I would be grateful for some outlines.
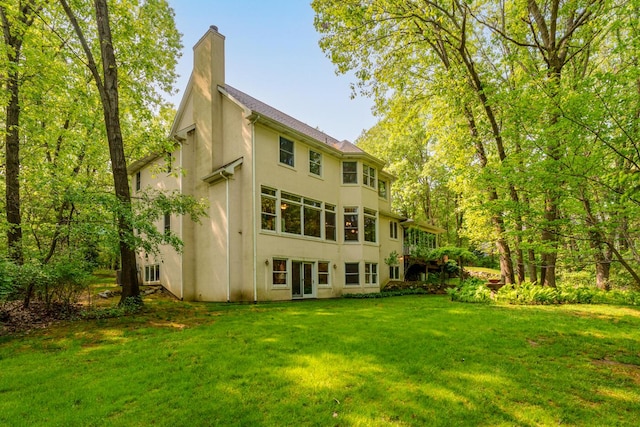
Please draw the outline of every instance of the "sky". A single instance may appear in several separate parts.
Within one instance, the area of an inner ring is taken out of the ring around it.
[[[178,107],[193,65],[193,46],[204,34],[211,25],[217,26],[220,33],[225,36],[226,73],[226,83],[271,106],[339,140],[355,141],[362,131],[372,127],[376,121],[371,112],[373,100],[359,96],[352,100],[350,83],[355,83],[355,76],[335,75],[335,67],[318,46],[319,35],[313,25],[314,12],[310,5],[310,0],[168,0],[174,10],[177,28],[183,35],[183,54],[178,63],[179,78],[176,87],[180,92],[170,100]]]

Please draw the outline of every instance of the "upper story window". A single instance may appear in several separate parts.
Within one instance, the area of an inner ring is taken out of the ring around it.
[[[395,221],[390,221],[389,226],[390,224],[390,233],[389,235],[391,239],[398,239],[398,223]]]
[[[327,240],[336,241],[336,219],[335,206],[325,203],[325,239]]]
[[[384,199],[388,199],[387,182],[388,181],[379,180],[378,183],[378,191],[379,197]]]
[[[281,231],[286,233],[301,234],[301,197],[287,193],[281,191]]]
[[[294,167],[294,145],[293,141],[291,141],[283,137],[280,137],[279,162],[292,167]]]
[[[343,184],[357,184],[357,162],[348,161],[342,163],[342,180]]]
[[[312,150],[309,150],[309,172],[314,175],[321,176],[322,174],[322,154]]]
[[[318,201],[304,198],[304,235],[307,236],[317,237],[321,237],[321,213],[322,203]]]
[[[364,208],[364,240],[367,242],[376,242],[377,240],[376,226],[377,218],[376,211]]]
[[[141,173],[142,172],[138,171],[135,176],[135,189],[136,191],[140,191],[141,189]]]
[[[164,232],[166,235],[170,234],[171,230],[171,217],[169,213],[165,213],[164,216]]]
[[[358,207],[344,207],[344,241],[358,241]]]
[[[277,190],[265,187],[261,187],[261,229],[266,230],[276,231],[276,221],[277,215],[276,208],[277,200],[276,195],[276,191]]]
[[[167,153],[166,158],[166,173],[171,173],[172,169],[173,158],[172,157],[172,153]]]
[[[364,166],[363,164],[363,184],[368,186],[372,188],[376,188],[376,169],[365,164]]]

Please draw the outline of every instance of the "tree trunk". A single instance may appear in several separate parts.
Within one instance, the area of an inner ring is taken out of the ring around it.
[[[106,0],[94,0],[98,32],[102,61],[104,83],[101,95],[113,176],[115,193],[119,204],[117,216],[120,243],[122,291],[120,303],[121,304],[132,298],[139,299],[140,295],[137,274],[135,251],[129,247],[127,242],[134,231],[131,224],[132,209],[125,155],[119,117],[118,81],[117,72],[117,66],[111,34],[107,4]]]

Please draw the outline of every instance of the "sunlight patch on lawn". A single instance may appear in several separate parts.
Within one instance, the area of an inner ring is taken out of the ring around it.
[[[629,389],[615,388],[605,387],[601,387],[594,392],[602,396],[632,403],[640,401],[640,394]]]
[[[359,382],[363,381],[359,377],[384,374],[384,369],[376,364],[371,360],[364,360],[361,358],[357,360],[343,356],[326,353],[315,355],[316,356],[308,355],[297,356],[293,358],[293,366],[284,370],[285,375],[293,382],[301,386],[306,387],[312,390],[325,389],[332,389],[336,390],[353,386],[355,382]]]

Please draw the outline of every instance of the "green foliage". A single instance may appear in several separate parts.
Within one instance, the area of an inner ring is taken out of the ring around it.
[[[395,266],[399,265],[399,254],[395,250],[390,253],[388,257],[384,259],[385,264],[389,266]]]
[[[448,288],[447,293],[450,297],[452,301],[472,303],[489,303],[491,300],[491,292],[489,288],[487,288],[483,281],[475,278],[471,278],[464,281],[460,286],[453,288]]]
[[[391,297],[395,296],[414,295],[424,295],[429,293],[428,291],[422,288],[418,288],[410,289],[406,289],[390,290],[378,292],[366,293],[353,293],[343,294],[343,298],[352,299],[370,299]]]

